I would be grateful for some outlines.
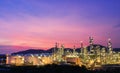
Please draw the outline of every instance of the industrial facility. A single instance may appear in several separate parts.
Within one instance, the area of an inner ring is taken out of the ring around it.
[[[80,52],[76,51],[76,47],[74,46],[72,51],[71,52],[68,48],[68,50],[63,50],[65,49],[63,43],[59,48],[58,43],[56,43],[52,53],[48,55],[48,54],[46,55],[45,53],[39,54],[34,54],[18,55],[20,54],[16,55],[6,55],[6,64],[9,65],[21,66],[24,65],[32,65],[30,66],[34,65],[41,66],[49,64],[68,65],[77,65],[81,66],[83,65],[87,67],[88,68],[101,67],[102,65],[113,64],[120,64],[120,52],[117,52],[113,51],[111,40],[112,39],[108,39],[106,48],[105,46],[103,46],[94,44],[94,39],[93,37],[89,37],[89,46],[85,47],[84,45],[83,47],[83,43],[81,40],[81,43]]]

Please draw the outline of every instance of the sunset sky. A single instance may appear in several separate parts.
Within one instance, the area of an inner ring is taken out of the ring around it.
[[[39,47],[43,49],[47,49],[53,47],[56,41],[57,43],[64,44],[66,48],[67,47],[73,48],[73,44],[80,48],[80,41],[84,41],[83,42],[85,46],[89,44],[88,36],[93,36],[94,38],[94,42],[106,46],[108,37],[109,39],[110,37],[114,48],[119,47],[120,49],[120,0],[0,0],[0,45],[5,45],[22,46]],[[13,52],[15,51],[12,49],[11,50],[6,52],[6,53]],[[5,51],[6,49],[1,48],[0,52],[1,51]]]

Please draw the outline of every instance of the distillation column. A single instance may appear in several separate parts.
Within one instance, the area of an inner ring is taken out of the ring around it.
[[[89,37],[89,41],[90,47],[90,53],[94,53],[93,44],[93,37]]]

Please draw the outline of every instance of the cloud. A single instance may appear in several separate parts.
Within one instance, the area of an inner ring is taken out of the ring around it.
[[[113,27],[117,28],[120,28],[120,24],[118,24]]]
[[[83,39],[86,41],[88,40],[85,40],[88,36],[88,34],[97,35],[103,34],[104,31],[108,30],[108,28],[106,25],[104,29],[102,25],[92,26],[89,26],[89,28],[87,24],[87,27],[82,20],[81,18],[81,22],[77,21],[73,19],[75,17],[71,16],[65,16],[64,18],[54,17],[45,17],[43,18],[29,15],[21,14],[25,17],[22,19],[17,18],[15,17],[11,17],[9,14],[8,17],[12,19],[7,20],[1,19],[0,18],[1,25],[0,30],[1,28],[0,34],[1,34],[0,38],[3,39],[1,43],[0,44],[13,45],[25,45],[29,46],[38,47],[48,48],[53,46],[55,42],[63,43],[68,47],[72,47],[71,43],[74,41]],[[97,31],[100,30],[102,31]],[[91,24],[90,22],[89,24]],[[97,27],[99,26],[99,28]],[[93,28],[94,26],[94,30]]]

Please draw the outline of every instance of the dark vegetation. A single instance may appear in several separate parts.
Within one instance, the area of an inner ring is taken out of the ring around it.
[[[7,66],[0,66],[0,73],[120,73],[120,68],[114,68],[103,70],[104,69],[100,70],[90,70],[86,69],[86,67],[85,66],[79,67],[79,66],[65,65],[57,65],[53,64],[53,65],[39,66],[9,66],[11,67]]]
[[[21,55],[30,54],[35,54],[48,53],[52,53],[54,49],[55,48],[51,48],[47,50],[37,49],[30,49],[23,51],[21,51],[17,52],[11,54],[13,55],[17,55],[17,54]],[[104,48],[102,47],[106,48],[106,52],[108,48],[104,46],[97,44],[92,45],[95,47],[98,46],[101,48]],[[71,48],[65,48],[64,51],[66,52],[68,50],[71,52],[73,52],[73,49]],[[120,51],[120,48],[113,48],[113,51],[118,52]],[[80,48],[76,48],[76,51],[79,52],[80,52],[81,49]],[[87,47],[89,52],[90,49],[90,46]],[[57,48],[56,50],[58,50]]]

